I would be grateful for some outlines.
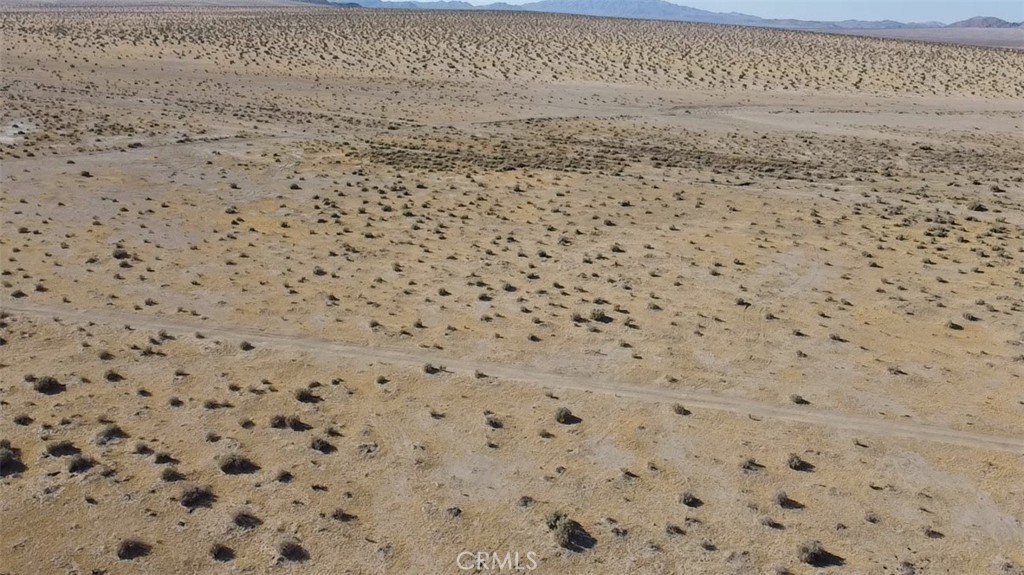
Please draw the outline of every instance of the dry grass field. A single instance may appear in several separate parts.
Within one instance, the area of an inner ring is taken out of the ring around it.
[[[520,555],[518,573],[1022,575],[1024,557],[1024,52],[758,29],[510,13],[428,13],[305,8],[7,9],[0,10],[1,301],[0,359],[0,573],[515,573],[510,564],[473,566],[462,552]]]

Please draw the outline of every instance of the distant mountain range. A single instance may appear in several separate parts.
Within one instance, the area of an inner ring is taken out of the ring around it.
[[[356,4],[366,8],[390,9],[443,10],[485,10],[541,12],[610,17],[770,27],[792,29],[819,30],[892,29],[962,27],[983,28],[1011,28],[1024,27],[1024,23],[1014,23],[991,17],[977,17],[947,25],[940,22],[906,23],[889,20],[875,21],[852,20],[836,21],[819,21],[788,19],[767,19],[735,12],[725,13],[708,11],[671,3],[663,0],[543,0],[517,5],[500,2],[483,5],[475,5],[460,1],[417,1],[347,0],[339,6],[350,7]],[[316,4],[336,4],[327,0],[304,0]]]
[[[1024,22],[1018,23],[1009,22],[998,18],[990,17],[981,17],[979,16],[953,23],[947,26],[951,28],[1024,28]]]

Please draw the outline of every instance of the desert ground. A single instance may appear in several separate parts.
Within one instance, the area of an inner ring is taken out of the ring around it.
[[[771,30],[529,14],[378,11],[314,8],[8,8],[0,9],[1,296],[0,356],[0,573],[480,573],[1022,575],[1024,566],[1024,52]]]
[[[1024,28],[925,28],[921,29],[909,28],[902,29],[876,30],[851,30],[842,33],[864,36],[930,42],[947,43],[1024,50]]]

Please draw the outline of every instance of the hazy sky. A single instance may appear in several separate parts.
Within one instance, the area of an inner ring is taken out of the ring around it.
[[[1024,21],[1024,0],[789,0],[667,0],[674,3],[717,12],[739,12],[767,18],[790,18],[810,20],[842,20],[846,19],[879,20],[889,19],[907,22],[939,21],[949,23],[975,16],[992,16],[1015,22]],[[485,4],[495,0],[468,0],[475,4]],[[533,0],[504,0],[509,3],[520,4]]]

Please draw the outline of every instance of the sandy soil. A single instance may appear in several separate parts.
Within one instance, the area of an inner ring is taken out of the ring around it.
[[[937,42],[1024,50],[1024,28],[941,28],[937,29],[905,29],[883,30],[852,30],[843,33],[873,37],[926,42]]]
[[[460,573],[460,552],[520,553],[520,569],[543,573],[1024,573],[1024,178],[1024,53],[783,31],[526,14],[417,13],[283,9],[0,10],[3,45],[0,119],[2,292],[0,573]]]

